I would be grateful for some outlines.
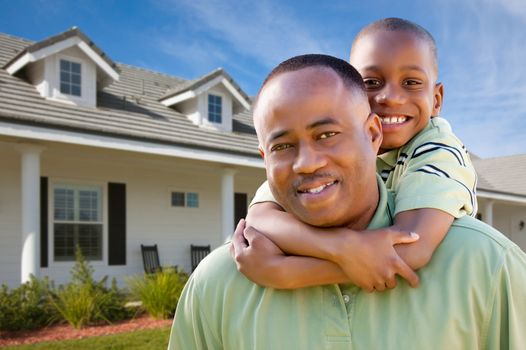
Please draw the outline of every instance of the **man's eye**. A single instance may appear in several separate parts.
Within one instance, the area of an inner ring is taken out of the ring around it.
[[[292,146],[289,144],[278,144],[272,147],[271,146],[271,151],[281,151],[289,148]]]
[[[337,132],[325,132],[321,134],[320,133],[319,139],[326,139],[334,136],[337,135]]]
[[[367,78],[363,80],[364,84],[367,89],[372,89],[376,88],[381,87],[382,84],[380,80],[378,79]]]

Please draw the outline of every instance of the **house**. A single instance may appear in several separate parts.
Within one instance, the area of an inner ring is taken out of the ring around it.
[[[473,156],[473,163],[478,173],[477,195],[479,207],[478,208],[478,218],[493,226],[505,234],[526,252],[526,178],[524,174],[526,173],[526,154],[519,155],[482,159]]]
[[[75,245],[79,245],[94,267],[96,278],[108,275],[122,283],[122,276],[143,272],[140,244],[157,244],[162,265],[177,265],[190,272],[190,244],[218,246],[233,232],[235,222],[245,215],[248,201],[265,178],[264,166],[257,149],[258,144],[249,110],[252,101],[226,72],[219,69],[198,79],[190,81],[114,62],[76,27],[65,32],[36,43],[4,34],[0,35],[0,235],[0,282],[15,286],[28,279],[30,274],[49,277],[59,283],[67,281],[73,262]]]
[[[264,165],[257,151],[257,141],[250,112],[251,100],[224,70],[218,69],[196,80],[187,80],[114,62],[76,27],[37,43],[0,33],[0,220],[0,282],[13,287],[29,279],[30,274],[49,277],[58,283],[65,282],[73,265],[74,249],[78,244],[94,266],[97,279],[107,275],[123,283],[123,277],[143,272],[140,244],[157,244],[162,265],[177,265],[187,271],[191,271],[190,244],[218,246],[231,234],[238,219],[245,216],[248,203],[265,177]],[[526,249],[526,186],[522,181],[526,163],[526,155],[473,161],[479,173],[478,195],[481,218],[495,225]]]

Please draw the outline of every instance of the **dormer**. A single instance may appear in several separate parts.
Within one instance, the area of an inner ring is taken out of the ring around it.
[[[250,108],[251,103],[250,99],[227,73],[222,69],[218,69],[200,78],[186,83],[178,87],[167,92],[159,101],[166,106],[173,108],[185,115],[195,124],[204,128],[208,128],[220,131],[231,132],[233,123],[232,116]]]
[[[22,51],[5,65],[4,69],[11,75],[23,76],[36,87],[42,97],[48,99],[70,104],[89,107],[96,107],[97,91],[119,79],[119,73],[115,64],[84,34],[74,26],[72,29],[29,46]]]

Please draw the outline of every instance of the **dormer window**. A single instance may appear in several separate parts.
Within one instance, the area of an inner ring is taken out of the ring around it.
[[[61,59],[60,62],[60,93],[80,97],[81,95],[81,64],[67,60]]]
[[[222,97],[217,95],[209,94],[208,97],[208,120],[209,122],[221,124],[222,122]]]

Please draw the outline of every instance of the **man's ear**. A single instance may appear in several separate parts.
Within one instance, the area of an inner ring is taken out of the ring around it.
[[[368,117],[366,121],[366,125],[369,137],[374,147],[376,153],[378,153],[383,140],[382,125],[379,116],[375,113],[371,112]]]
[[[258,148],[258,150],[262,158],[265,159],[265,154],[260,145]]]
[[[442,83],[439,82],[435,84],[434,91],[434,98],[432,116],[438,116],[440,113],[443,101],[444,92],[444,88]]]

